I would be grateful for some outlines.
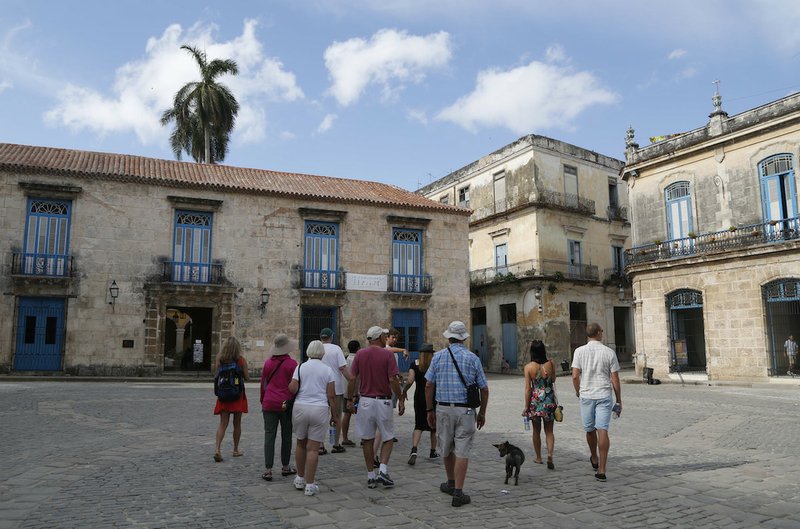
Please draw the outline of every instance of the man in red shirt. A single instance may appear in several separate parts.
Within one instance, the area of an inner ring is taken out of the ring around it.
[[[397,376],[398,372],[397,362],[393,353],[386,349],[388,330],[378,326],[372,326],[367,333],[368,347],[358,350],[351,366],[351,372],[354,378],[349,382],[345,400],[349,410],[353,409],[352,397],[358,383],[360,397],[358,411],[356,415],[356,427],[358,435],[362,438],[364,457],[368,473],[367,488],[375,488],[379,483],[386,487],[393,487],[394,483],[388,473],[388,464],[393,446],[393,418],[392,397],[393,393],[399,400],[399,414],[404,414],[404,405]],[[376,475],[374,464],[374,453],[373,440],[377,430],[384,441],[381,448],[380,466]]]

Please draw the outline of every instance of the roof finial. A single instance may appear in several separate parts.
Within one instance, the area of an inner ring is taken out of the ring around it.
[[[632,126],[633,125],[629,125],[629,127],[626,132],[625,143],[626,147],[630,147],[635,145],[635,131]]]
[[[715,85],[715,92],[712,98],[712,101],[714,108],[713,114],[723,113],[722,106],[722,100],[721,96],[719,92],[719,88],[720,80],[716,79],[711,83]]]

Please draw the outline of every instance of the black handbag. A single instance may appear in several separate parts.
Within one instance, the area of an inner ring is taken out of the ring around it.
[[[474,409],[480,407],[481,403],[481,390],[477,383],[467,384],[461,372],[450,347],[448,346],[449,353],[460,378],[467,391],[467,406]]]

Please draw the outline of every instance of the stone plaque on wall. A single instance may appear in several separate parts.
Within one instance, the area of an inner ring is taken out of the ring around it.
[[[352,273],[346,273],[346,281],[347,289],[350,290],[376,291],[383,292],[387,291],[387,275],[358,274]]]

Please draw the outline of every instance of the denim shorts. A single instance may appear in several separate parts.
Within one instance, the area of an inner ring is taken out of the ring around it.
[[[581,405],[581,414],[584,430],[587,432],[592,432],[598,429],[608,431],[613,403],[613,398],[610,396],[603,399],[588,399],[581,397],[580,401]]]

